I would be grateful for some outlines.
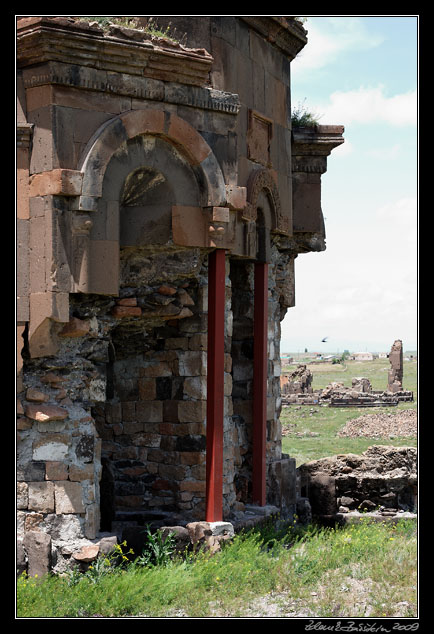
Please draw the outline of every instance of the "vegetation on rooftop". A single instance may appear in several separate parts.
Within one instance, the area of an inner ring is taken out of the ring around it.
[[[96,22],[107,33],[111,25],[140,30],[152,37],[167,39],[185,45],[187,34],[178,35],[176,27],[172,29],[171,22],[165,27],[160,27],[155,17],[149,17],[146,26],[142,26],[137,19],[137,17],[129,16],[79,16],[75,19],[91,22]]]
[[[322,115],[319,115],[316,113],[307,109],[305,105],[305,99],[303,102],[299,102],[297,106],[292,109],[291,115],[291,119],[292,127],[313,127],[317,126]]]

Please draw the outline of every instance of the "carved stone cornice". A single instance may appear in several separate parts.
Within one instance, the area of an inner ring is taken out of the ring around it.
[[[196,86],[164,81],[152,78],[115,72],[56,61],[49,61],[39,65],[25,68],[22,73],[24,86],[26,89],[49,84],[95,91],[141,99],[189,106],[236,115],[240,108],[240,102],[237,94],[221,91],[205,86]]]
[[[129,29],[114,29],[111,34],[106,34],[98,27],[61,17],[30,17],[17,20],[17,66],[21,68],[50,61],[56,61],[96,68],[102,70],[119,72],[148,77],[190,85],[201,86],[208,84],[209,73],[213,60],[212,56],[204,49],[189,49],[177,43],[173,44],[161,38],[154,41],[140,31]]]
[[[343,134],[344,130],[344,126],[338,125],[318,125],[311,127],[293,127],[292,132],[292,172],[323,173],[327,170],[327,158],[333,150],[344,142]]]
[[[343,134],[344,130],[344,126],[340,125],[318,125],[311,127],[292,127],[292,143],[298,154],[307,155],[313,155],[328,156],[333,149],[344,142]]]
[[[307,43],[307,32],[301,24],[291,17],[279,16],[275,17],[271,16],[241,16],[241,19],[247,23],[250,27],[258,32],[266,39],[281,50],[292,61]]]

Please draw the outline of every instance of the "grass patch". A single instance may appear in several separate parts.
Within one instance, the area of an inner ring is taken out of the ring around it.
[[[409,446],[417,447],[417,439],[408,437],[402,438],[396,437],[392,438],[346,437],[336,436],[349,420],[368,414],[381,413],[390,413],[394,414],[403,409],[413,408],[415,404],[403,403],[395,407],[365,408],[339,408],[300,406],[283,407],[280,418],[283,430],[288,427],[297,432],[299,436],[291,435],[282,437],[282,451],[296,459],[297,466],[306,462],[330,456],[349,453],[360,454],[367,450],[369,446],[376,445]]]
[[[291,122],[293,127],[309,127],[313,128],[317,126],[322,115],[319,115],[313,111],[309,111],[305,105],[306,98],[303,102],[299,102],[296,107],[294,107],[291,113]]]
[[[90,617],[96,615],[108,617],[135,616],[157,617],[172,616],[205,617],[248,615],[250,611],[274,601],[284,617],[288,616],[295,605],[316,616],[394,616],[397,612],[396,605],[404,602],[408,617],[416,614],[416,531],[414,523],[403,521],[394,526],[389,524],[373,524],[366,522],[343,529],[325,529],[314,526],[291,528],[279,532],[254,530],[238,535],[214,555],[202,552],[172,559],[170,564],[141,567],[130,565],[100,577],[96,583],[85,576],[72,585],[67,577],[47,576],[40,580],[20,576],[17,586],[17,618],[66,617]]]

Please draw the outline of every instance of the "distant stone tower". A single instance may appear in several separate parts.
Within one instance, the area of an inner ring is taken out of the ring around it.
[[[394,392],[402,391],[403,367],[403,355],[402,340],[395,340],[389,354],[389,360],[391,364],[391,368],[388,374],[388,391],[396,393]]]

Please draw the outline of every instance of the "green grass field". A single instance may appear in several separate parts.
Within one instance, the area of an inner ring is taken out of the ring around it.
[[[396,525],[364,522],[342,529],[319,529],[315,527],[289,528],[279,534],[266,527],[238,535],[214,555],[203,552],[145,567],[130,565],[125,569],[110,568],[103,573],[73,577],[47,575],[41,579],[20,577],[17,584],[17,618],[69,618],[138,616],[143,618],[174,617],[206,618],[279,616],[290,617],[299,614],[321,617],[415,617],[417,608],[416,526],[414,522],[404,520]]]
[[[301,406],[292,405],[283,407],[280,418],[283,430],[288,426],[299,435],[284,436],[282,440],[282,451],[296,459],[297,466],[305,462],[342,453],[351,453],[360,454],[372,445],[417,446],[417,438],[342,438],[337,436],[337,432],[351,419],[367,414],[382,413],[396,413],[403,409],[417,409],[417,361],[404,361],[403,389],[413,391],[414,401],[392,407],[346,408],[335,408],[305,405]],[[343,383],[345,387],[351,387],[352,378],[363,377],[370,379],[373,390],[385,390],[387,386],[387,375],[390,365],[388,359],[376,359],[371,362],[346,361],[345,365],[328,363],[307,365],[313,375],[312,387],[314,391],[325,387],[335,381]],[[282,367],[282,374],[296,368],[296,365]]]

